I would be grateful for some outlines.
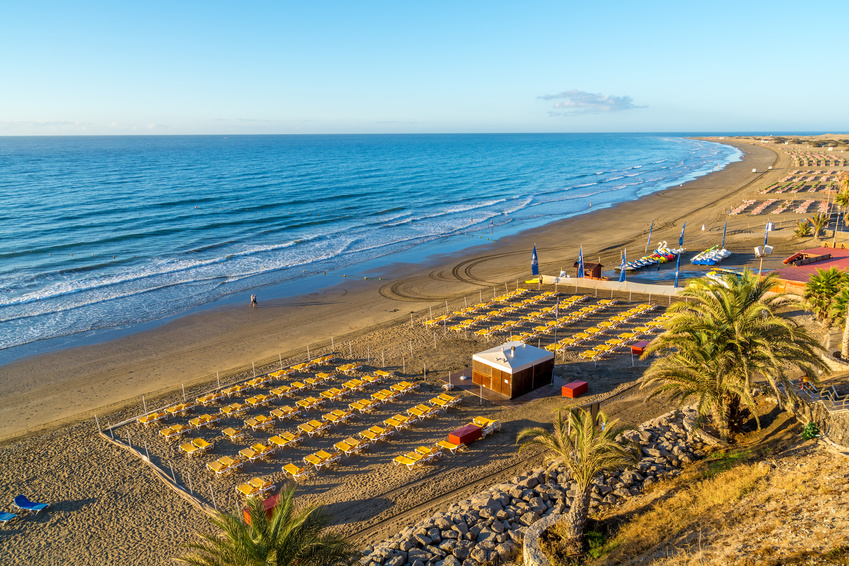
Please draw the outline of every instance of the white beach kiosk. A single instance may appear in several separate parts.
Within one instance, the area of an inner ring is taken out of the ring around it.
[[[554,354],[544,350],[515,340],[473,355],[473,383],[512,399],[541,387],[552,383],[554,364]]]

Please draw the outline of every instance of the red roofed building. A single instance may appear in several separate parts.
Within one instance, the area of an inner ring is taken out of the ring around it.
[[[849,249],[820,247],[810,249],[800,250],[799,254],[813,258],[830,255],[832,257],[796,266],[792,264],[777,270],[779,281],[783,291],[796,294],[803,294],[805,286],[812,275],[816,274],[818,269],[827,270],[835,266],[838,270],[849,269]]]

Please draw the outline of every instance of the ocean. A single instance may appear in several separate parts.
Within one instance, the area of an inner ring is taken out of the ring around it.
[[[62,338],[72,339],[162,320],[238,293],[248,295],[261,286],[292,282],[311,274],[344,272],[361,277],[366,262],[370,270],[421,250],[462,249],[547,223],[636,198],[701,176],[741,158],[740,151],[728,146],[671,135],[641,134],[485,134],[473,135],[150,136],[128,137],[0,137],[0,363],[10,360],[22,345]],[[340,279],[326,278],[328,286]]]

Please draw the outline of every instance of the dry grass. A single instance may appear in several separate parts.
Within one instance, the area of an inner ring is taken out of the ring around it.
[[[726,521],[726,516],[736,502],[757,488],[768,474],[768,468],[752,463],[737,463],[725,471],[714,473],[711,465],[718,461],[727,466],[726,460],[715,460],[693,469],[672,481],[661,484],[644,498],[636,501],[631,505],[632,509],[622,508],[623,515],[633,517],[624,523],[607,545],[610,552],[597,564],[619,564],[635,557],[647,554],[653,555],[669,546],[677,546],[694,528],[703,532],[722,526]],[[732,460],[740,460],[739,454],[732,454]]]
[[[713,564],[754,566],[801,565],[849,564],[849,494],[846,490],[846,459],[823,450],[815,441],[800,441],[800,425],[789,415],[765,406],[759,410],[764,428],[741,437],[735,449],[716,454],[690,467],[677,478],[656,485],[647,493],[600,517],[589,527],[606,532],[608,538],[596,554],[599,558],[588,558],[584,564],[596,566],[619,564],[661,564],[665,566],[698,566]]]

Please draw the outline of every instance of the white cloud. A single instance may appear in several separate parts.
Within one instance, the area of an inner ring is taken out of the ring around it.
[[[536,97],[543,100],[556,100],[553,106],[554,110],[547,112],[552,116],[589,114],[613,112],[647,107],[635,105],[630,96],[616,96],[591,93],[574,89],[556,94]]]

